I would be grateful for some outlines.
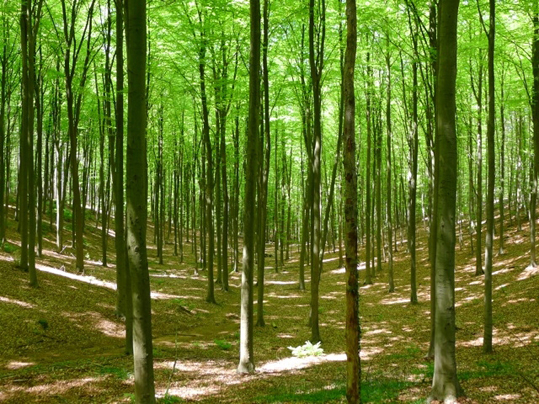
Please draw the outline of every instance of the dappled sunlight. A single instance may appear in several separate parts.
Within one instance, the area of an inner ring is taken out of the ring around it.
[[[518,280],[520,281],[528,279],[539,274],[539,266],[535,266],[535,267],[528,266],[521,272],[517,279]]]
[[[14,258],[10,255],[8,255],[0,254],[0,261],[4,261],[12,263],[15,262]]]
[[[116,290],[116,285],[115,283],[102,280],[95,278],[94,276],[80,275],[75,274],[40,264],[36,264],[36,269],[59,276],[82,282],[90,284],[107,288],[112,290]]]
[[[266,294],[267,297],[271,297],[281,299],[298,299],[302,297],[296,294],[283,296],[284,295],[279,295],[274,292]]]
[[[7,369],[12,370],[16,370],[31,366],[33,366],[36,364],[33,362],[11,361],[4,367]]]
[[[94,324],[94,327],[105,335],[110,337],[119,338],[125,338],[125,327],[120,324],[111,321],[106,319],[101,319]]]
[[[166,273],[155,274],[157,273],[151,273],[150,276],[150,278],[171,278],[184,279],[188,279],[188,277],[183,275],[179,275]]]
[[[283,339],[290,339],[295,338],[295,336],[288,334],[283,333],[279,333],[278,335],[277,333],[277,337]]]
[[[388,298],[381,301],[380,300],[380,304],[387,305],[403,304],[407,304],[410,303],[410,299],[408,298],[391,298],[393,299]]]
[[[22,393],[33,395],[49,395],[53,396],[66,394],[70,390],[84,387],[86,394],[99,391],[96,387],[90,385],[104,379],[104,377],[86,377],[84,378],[69,380],[64,380],[50,381],[45,384],[40,384],[33,386],[10,385],[5,391],[6,396],[14,398],[18,396]]]
[[[0,296],[0,302],[6,303],[15,304],[21,307],[31,309],[35,307],[33,304],[25,302],[20,301],[15,299],[11,299],[6,297]]]
[[[346,354],[342,353],[340,354],[331,354],[316,356],[310,356],[301,358],[293,357],[284,358],[279,360],[266,362],[262,366],[258,367],[258,371],[264,373],[276,373],[293,371],[306,368],[327,362],[346,361]]]
[[[208,384],[201,387],[183,386],[185,387],[172,387],[168,389],[169,396],[174,396],[179,397],[183,399],[195,399],[198,397],[210,395],[218,393],[222,389],[213,384]],[[160,398],[164,397],[164,393],[162,394],[156,394],[157,397]]]
[[[501,274],[513,272],[514,268],[504,268],[492,272],[492,275],[497,275]]]
[[[498,395],[494,396],[494,399],[498,401],[506,401],[519,400],[517,399],[521,398],[521,394],[500,394],[502,395]]]
[[[293,281],[271,281],[265,280],[265,285],[295,285],[299,282]]]
[[[373,335],[378,335],[382,334],[391,335],[392,333],[393,332],[389,330],[384,328],[380,328],[382,329],[376,329],[367,331],[363,333],[365,337],[366,336]]]

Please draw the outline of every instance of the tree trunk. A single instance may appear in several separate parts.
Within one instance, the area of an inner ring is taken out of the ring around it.
[[[534,152],[533,167],[533,179],[530,212],[531,210],[530,221],[531,243],[530,253],[531,257],[530,267],[537,267],[536,254],[536,207],[537,195],[539,187],[539,98],[539,1],[535,0],[533,6],[533,28],[534,32],[532,50],[533,87],[532,103],[533,137],[533,148]]]
[[[391,173],[392,165],[392,158],[391,139],[393,135],[392,133],[391,110],[391,64],[389,50],[386,56],[386,64],[388,71],[387,97],[386,114],[386,124],[387,132],[386,141],[387,145],[386,168],[386,173],[387,187],[386,191],[387,197],[386,205],[388,234],[388,278],[389,288],[388,292],[390,293],[395,292],[393,266],[393,238],[392,205]],[[389,49],[389,35],[387,39]]]
[[[267,213],[267,204],[269,173],[271,157],[271,136],[270,127],[269,86],[268,55],[269,35],[269,0],[263,0],[263,12],[262,16],[263,22],[262,55],[262,76],[264,98],[263,113],[263,133],[258,138],[259,147],[257,148],[260,154],[259,162],[258,215],[258,249],[257,286],[258,290],[257,299],[257,318],[256,325],[262,327],[265,325],[264,316],[264,286],[265,258],[265,240]]]
[[[259,133],[260,105],[260,79],[259,75],[260,57],[260,39],[261,35],[260,22],[260,0],[250,0],[250,58],[249,63],[251,67],[249,75],[249,117],[246,153],[245,185],[243,255],[241,285],[240,345],[239,349],[240,355],[237,372],[241,374],[251,373],[255,371],[253,344],[253,289],[255,221],[256,164],[256,146]]]
[[[124,64],[123,37],[124,18],[123,11],[123,0],[115,0],[116,4],[116,118],[115,161],[113,169],[113,180],[115,208],[115,239],[116,261],[117,302],[116,309],[117,315],[125,317],[126,332],[125,336],[125,351],[128,355],[133,353],[133,303],[131,299],[131,285],[130,272],[128,266],[124,223],[125,219],[124,204],[124,73],[123,68]]]
[[[370,65],[370,52],[367,52],[367,79],[366,102],[367,139],[366,178],[366,218],[365,222],[366,230],[366,239],[365,252],[366,256],[365,260],[366,264],[366,284],[372,284],[372,272],[374,271],[374,267],[371,268],[371,249],[372,243],[371,220],[371,207],[372,201],[371,188],[372,174],[371,176],[372,166],[371,160],[372,150],[372,119],[371,96],[372,98],[371,87],[372,69]]]
[[[458,381],[455,352],[455,232],[455,220],[457,173],[457,143],[455,118],[456,112],[455,91],[457,51],[457,20],[459,0],[442,0],[439,5],[440,17],[438,57],[440,65],[445,67],[438,74],[436,89],[436,105],[437,145],[439,152],[439,161],[445,161],[444,165],[437,163],[439,176],[438,186],[437,221],[436,273],[435,282],[436,289],[435,334],[435,357],[433,383],[430,399],[443,401],[445,403],[456,403],[457,398],[463,394]]]
[[[346,0],[347,32],[346,50],[343,79],[345,113],[343,149],[345,216],[345,235],[347,285],[346,292],[346,342],[347,364],[347,382],[346,395],[348,403],[361,403],[361,370],[359,354],[361,333],[359,321],[358,253],[358,216],[357,197],[358,193],[357,182],[355,128],[355,113],[354,74],[357,40],[357,29],[356,4],[355,0]]]
[[[146,239],[147,213],[147,167],[146,134],[147,113],[145,80],[147,43],[146,38],[146,2],[143,0],[126,2],[127,34],[128,108],[127,181],[126,197],[127,201],[127,253],[132,284],[135,392],[135,400],[137,404],[155,404],[151,316],[151,304]]]
[[[481,22],[488,38],[488,109],[487,142],[488,176],[486,209],[487,221],[487,227],[485,257],[485,296],[484,327],[483,350],[486,353],[492,353],[492,334],[493,330],[492,307],[492,277],[493,257],[494,223],[494,215],[495,167],[495,87],[494,64],[495,26],[495,0],[490,0],[489,21],[489,29],[487,33],[480,9],[479,11]]]
[[[320,3],[316,9],[319,10],[320,15],[317,15],[316,32],[315,31],[315,0],[310,0],[309,5],[309,62],[312,81],[314,116],[312,166],[313,183],[312,216],[313,220],[311,278],[311,317],[310,321],[311,329],[311,342],[315,343],[320,341],[318,304],[319,304],[319,295],[320,259],[321,241],[321,225],[320,221],[321,217],[320,211],[321,195],[321,157],[322,139],[321,110],[321,84],[324,56],[325,26],[325,0],[320,0]]]

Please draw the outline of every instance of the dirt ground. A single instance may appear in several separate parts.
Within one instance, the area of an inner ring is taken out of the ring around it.
[[[216,285],[216,305],[206,303],[206,272],[195,273],[191,242],[184,245],[184,263],[174,256],[172,243],[165,246],[164,265],[159,265],[149,228],[150,263],[156,390],[161,403],[282,403],[297,402],[343,403],[346,376],[344,347],[345,272],[338,265],[337,254],[332,251],[326,255],[320,287],[320,322],[323,356],[295,358],[288,347],[302,346],[311,335],[308,325],[310,283],[304,293],[298,290],[298,246],[291,247],[291,259],[275,274],[273,257],[266,258],[265,327],[256,327],[254,337],[256,373],[248,376],[237,376],[239,332],[240,274],[230,273],[230,292],[224,292]],[[109,267],[100,264],[100,238],[93,219],[87,219],[85,240],[86,270],[85,276],[75,275],[73,251],[69,247],[59,254],[54,249],[54,232],[45,232],[44,257],[37,259],[39,288],[28,287],[28,275],[17,268],[19,238],[13,220],[9,221],[8,244],[0,254],[0,402],[12,403],[127,403],[133,400],[132,358],[123,354],[123,322],[115,316],[115,277],[113,232],[108,241]],[[483,276],[474,277],[475,261],[465,234],[464,244],[457,248],[456,298],[457,302],[457,360],[460,382],[466,394],[461,403],[539,403],[539,270],[529,267],[529,231],[525,226],[522,231],[506,229],[505,254],[494,258],[494,354],[482,354]],[[362,393],[364,402],[423,402],[429,393],[432,381],[433,363],[424,359],[430,336],[429,272],[425,230],[421,227],[418,248],[418,284],[419,304],[409,304],[409,257],[403,244],[394,252],[396,293],[388,293],[386,263],[373,284],[361,286],[360,306],[362,333]],[[69,244],[72,238],[66,223],[65,239]]]

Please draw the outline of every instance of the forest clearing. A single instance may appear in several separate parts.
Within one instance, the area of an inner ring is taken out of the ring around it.
[[[328,252],[320,284],[321,356],[296,358],[288,348],[303,345],[309,338],[309,292],[298,290],[297,252],[294,245],[291,258],[279,273],[267,266],[265,304],[266,327],[255,327],[254,338],[256,373],[248,376],[237,375],[239,327],[239,274],[231,273],[229,292],[216,291],[216,305],[205,302],[206,272],[194,275],[194,259],[187,244],[185,264],[179,264],[168,242],[164,251],[164,265],[158,263],[154,245],[149,245],[156,394],[162,403],[344,403],[345,364],[344,345],[344,268],[338,268],[338,254]],[[130,403],[133,396],[133,360],[123,353],[124,325],[115,315],[115,269],[113,256],[109,268],[103,268],[99,262],[99,234],[89,230],[86,240],[88,255],[85,276],[75,276],[72,251],[68,248],[62,256],[53,252],[53,243],[46,237],[45,255],[38,263],[41,288],[35,289],[28,286],[25,273],[14,267],[13,257],[17,255],[17,234],[12,227],[8,233],[13,251],[1,253],[0,311],[2,348],[0,366],[0,401],[8,403]],[[529,230],[524,224],[523,231],[507,228],[506,254],[498,258],[494,268],[494,354],[482,354],[483,277],[474,277],[474,258],[467,243],[457,250],[456,282],[458,375],[466,394],[461,403],[535,403],[539,401],[539,364],[538,269],[528,269],[526,234]],[[378,274],[373,284],[360,287],[360,309],[362,329],[361,356],[363,369],[362,394],[364,402],[423,403],[432,385],[433,362],[425,360],[429,338],[429,275],[424,230],[419,233],[418,256],[418,305],[409,304],[409,255],[401,244],[395,255],[395,293],[387,293],[387,271]]]

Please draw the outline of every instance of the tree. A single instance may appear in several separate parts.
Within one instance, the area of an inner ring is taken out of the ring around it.
[[[346,299],[346,342],[347,364],[347,386],[346,395],[348,403],[361,403],[361,370],[359,353],[360,345],[359,302],[358,271],[358,216],[357,197],[358,193],[356,163],[354,74],[357,42],[357,25],[356,4],[355,0],[346,0],[347,33],[346,50],[343,77],[344,103],[345,109],[344,113],[343,164],[344,168],[345,228],[346,270],[347,276]]]
[[[419,142],[418,138],[418,64],[419,55],[418,48],[418,22],[415,12],[413,22],[411,16],[413,12],[411,4],[407,0],[407,6],[408,22],[412,39],[413,52],[412,75],[412,117],[410,134],[408,138],[408,143],[410,155],[409,162],[408,185],[409,190],[408,211],[408,249],[410,253],[410,262],[411,290],[410,301],[413,305],[418,302],[417,294],[416,275],[416,211],[417,189],[418,155]]]
[[[315,0],[309,0],[309,61],[312,83],[314,117],[313,122],[313,144],[311,165],[312,173],[312,231],[311,280],[311,314],[310,318],[311,334],[310,342],[315,343],[320,341],[318,304],[319,294],[321,235],[321,214],[320,210],[321,186],[321,159],[322,137],[321,109],[322,95],[321,85],[324,62],[325,22],[326,7],[325,0],[319,0],[320,4],[315,9]],[[315,16],[317,10],[319,12],[317,24],[315,22]]]
[[[445,67],[439,71],[436,88],[436,115],[438,159],[437,163],[439,176],[438,185],[436,249],[435,278],[436,297],[433,383],[430,400],[441,400],[445,403],[454,403],[463,392],[458,382],[455,352],[455,221],[457,174],[457,145],[455,116],[456,112],[455,94],[457,51],[457,23],[459,0],[441,0],[439,4],[439,26],[438,63]]]
[[[128,88],[128,129],[126,178],[127,222],[127,254],[131,278],[133,313],[133,334],[135,389],[135,399],[138,404],[155,404],[151,316],[151,304],[146,239],[147,213],[147,170],[146,137],[147,114],[146,105],[146,54],[147,50],[146,33],[146,0],[130,0],[125,3],[126,21]]]
[[[64,57],[64,68],[68,123],[68,129],[70,148],[70,157],[69,162],[71,170],[73,199],[73,213],[75,224],[74,229],[76,253],[76,266],[77,272],[84,273],[84,267],[83,224],[84,220],[79,179],[79,162],[77,156],[77,141],[81,111],[83,92],[92,58],[91,35],[95,0],[91,2],[87,11],[85,25],[80,38],[76,37],[77,32],[76,28],[77,18],[83,4],[78,0],[74,0],[70,5],[70,9],[67,8],[65,0],[62,0],[63,36],[57,31],[58,39],[62,39],[61,43],[65,43],[65,48],[60,47]],[[86,51],[80,76],[77,75],[77,65],[79,61],[80,51],[85,39],[86,41]],[[75,77],[79,79],[77,83],[74,83]]]
[[[269,32],[269,9],[270,5],[269,0],[263,0],[263,32],[262,55],[262,75],[264,100],[263,109],[263,132],[258,140],[259,146],[257,149],[259,153],[258,197],[258,237],[257,242],[258,248],[257,255],[258,259],[257,276],[258,287],[257,304],[257,320],[256,325],[261,327],[265,326],[264,315],[264,283],[265,261],[266,230],[267,214],[267,205],[269,174],[271,155],[270,107],[269,81],[268,60]],[[277,239],[275,238],[275,246],[277,246]]]
[[[29,272],[31,286],[38,287],[35,263],[36,217],[36,200],[34,172],[34,150],[33,146],[34,130],[35,62],[37,33],[38,33],[43,1],[39,0],[30,2],[26,0],[21,0],[21,26],[22,86],[22,104],[20,146],[20,173],[19,177],[21,205],[21,260],[20,265],[23,270]]]
[[[246,150],[245,190],[244,209],[244,240],[241,285],[240,347],[240,356],[237,372],[241,374],[254,372],[255,368],[254,362],[253,339],[253,291],[255,220],[256,163],[256,145],[259,134],[260,94],[260,76],[259,69],[260,63],[261,17],[259,0],[250,0],[250,52],[249,63],[250,67],[249,76],[249,115]]]
[[[113,169],[113,180],[115,207],[115,238],[116,260],[117,294],[117,302],[116,311],[117,315],[125,317],[126,327],[126,353],[133,354],[133,342],[132,327],[133,315],[131,295],[131,282],[126,253],[125,229],[124,224],[125,219],[124,202],[124,70],[123,42],[124,20],[123,12],[124,8],[123,0],[115,0],[116,5],[116,117],[115,158]]]
[[[532,54],[533,85],[532,102],[533,140],[533,148],[534,152],[533,165],[533,175],[531,201],[530,212],[531,210],[530,220],[531,242],[531,259],[530,266],[533,267],[537,266],[536,257],[536,242],[535,238],[536,232],[536,214],[537,194],[539,191],[539,1],[535,0],[533,4],[533,31]]]
[[[495,170],[495,87],[494,64],[495,26],[495,0],[489,0],[490,7],[489,14],[489,30],[486,29],[480,9],[478,9],[482,26],[488,39],[488,111],[487,134],[487,146],[488,174],[486,211],[487,217],[487,227],[485,255],[485,296],[484,327],[483,350],[486,353],[492,353],[492,277],[493,257],[494,223],[494,202]]]

